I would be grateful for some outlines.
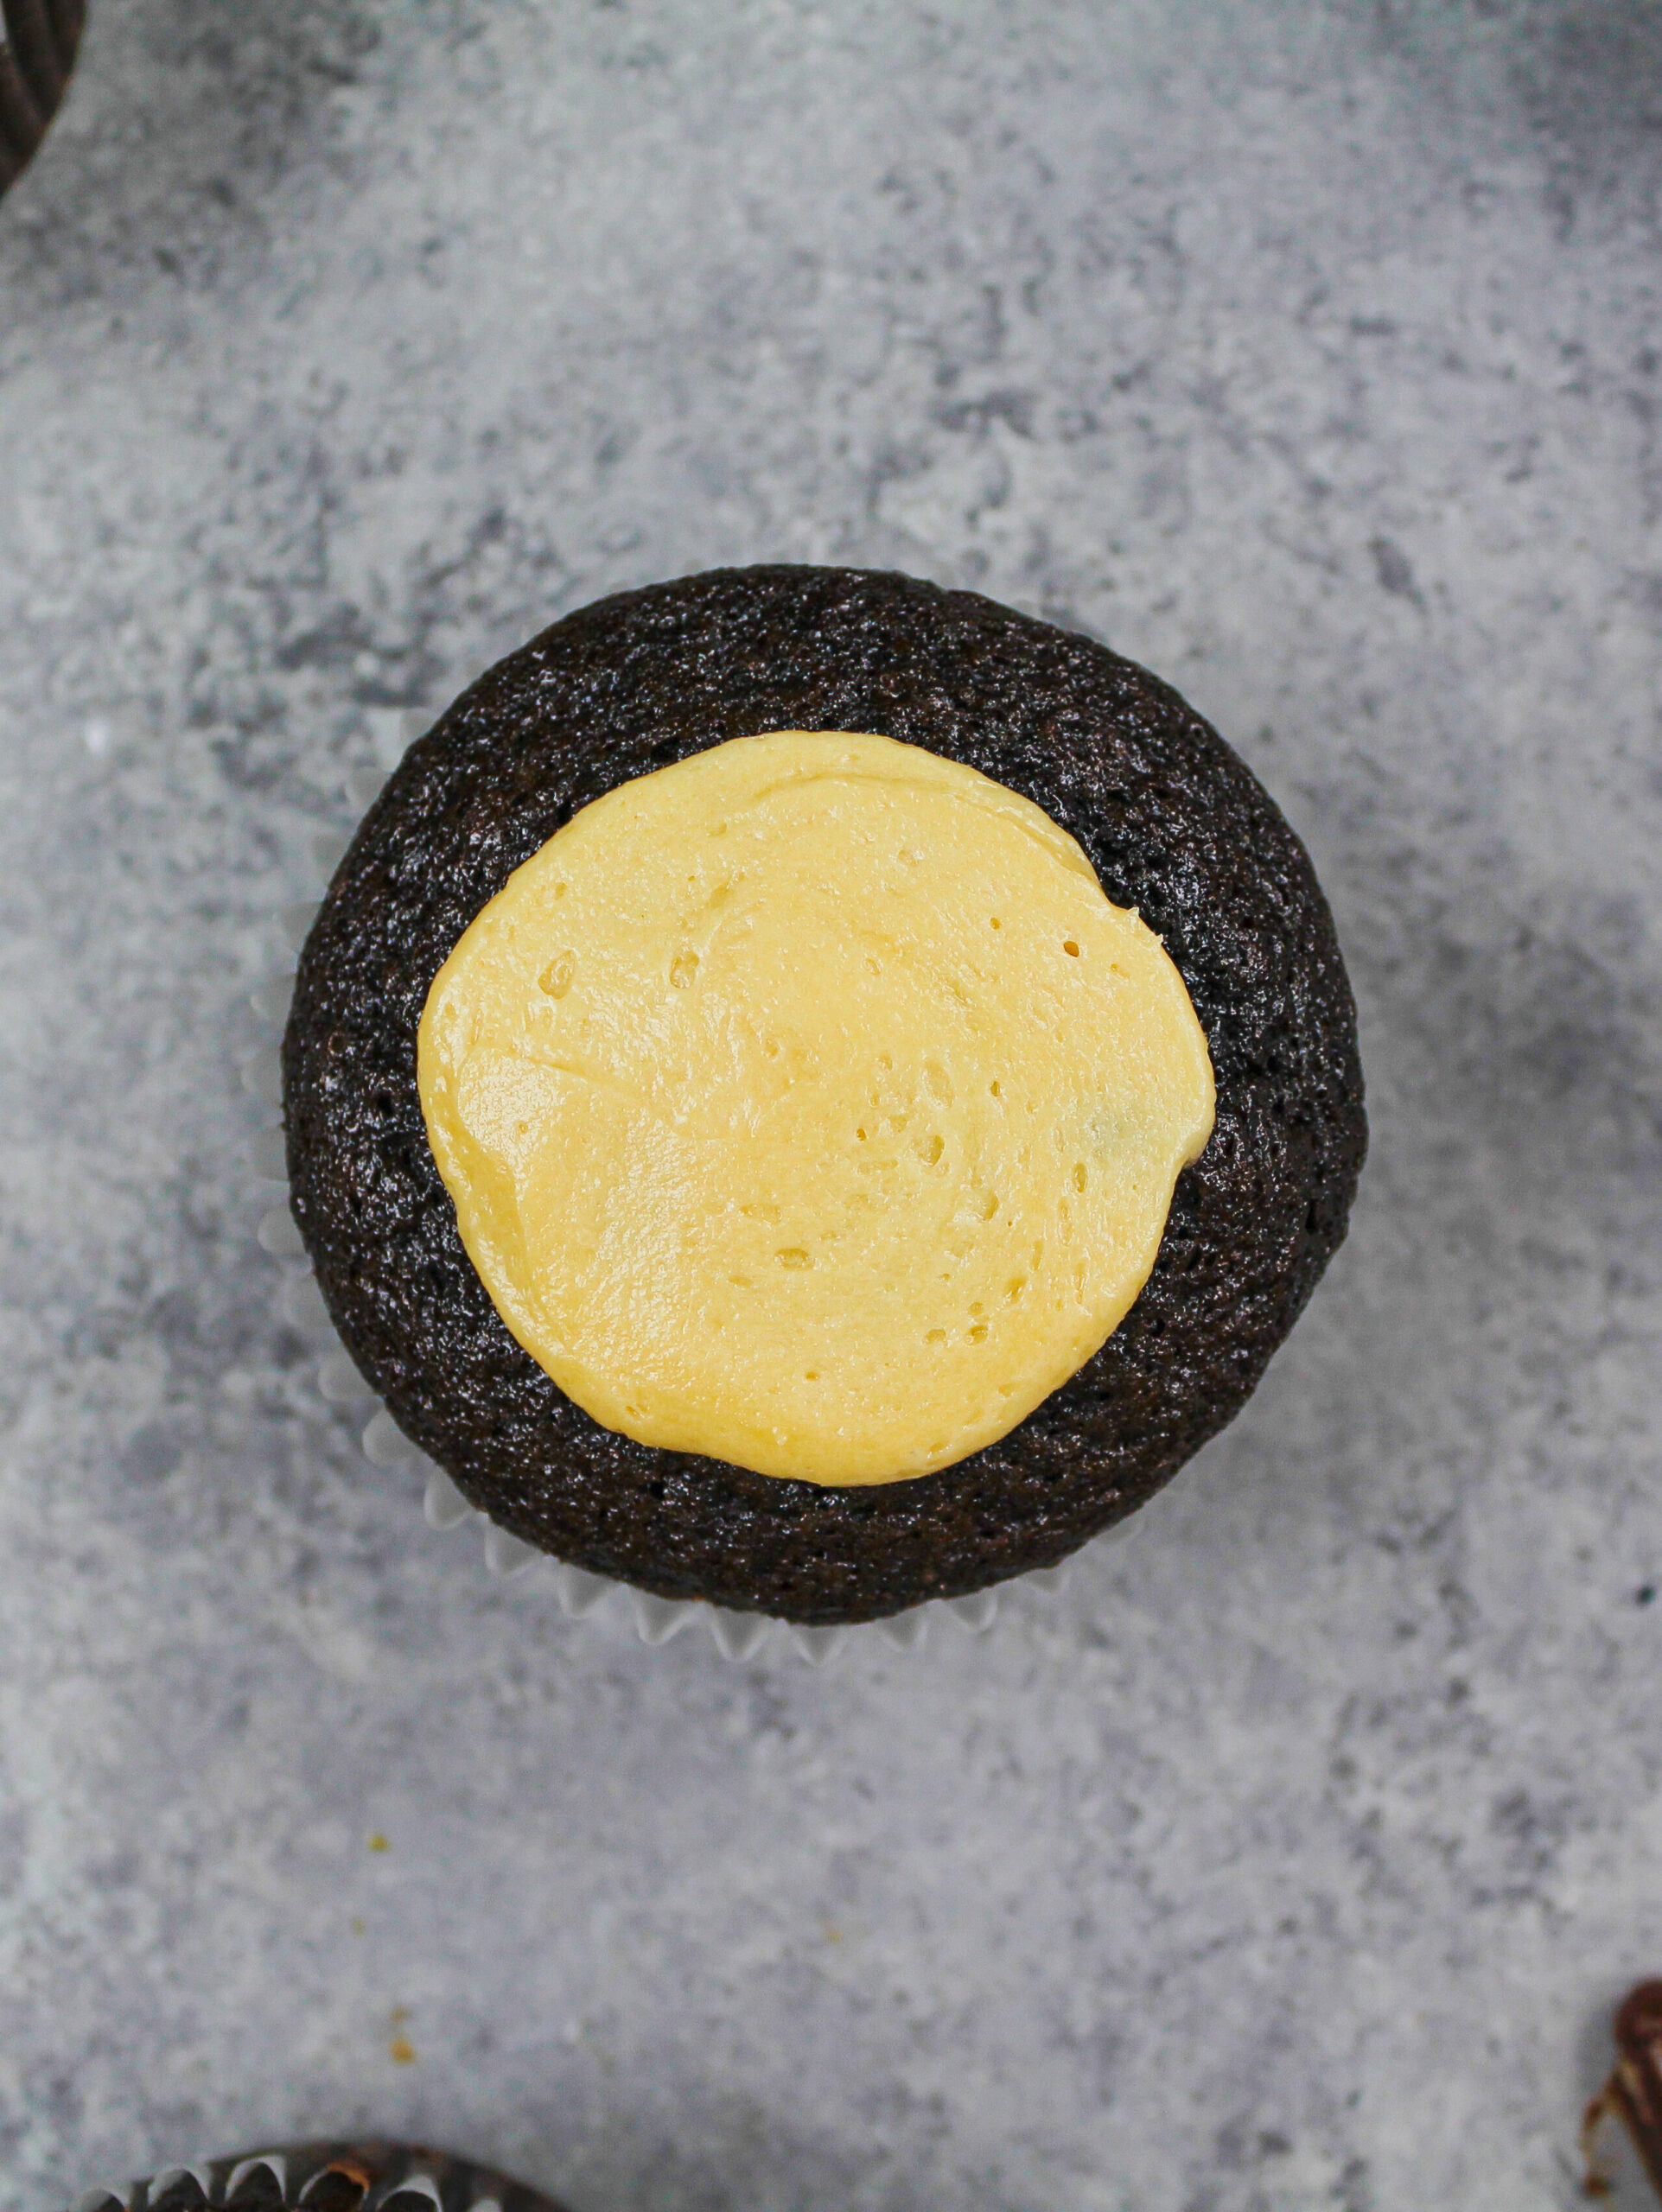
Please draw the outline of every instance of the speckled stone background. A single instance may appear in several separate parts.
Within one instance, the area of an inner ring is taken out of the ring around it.
[[[371,2123],[443,2138],[569,2194],[578,2212],[1532,2212],[1575,2202],[1574,2126],[1621,1986],[1662,1963],[1662,1534],[1654,1406],[1662,1355],[1659,328],[1662,17],[1646,0],[95,0],[80,76],[46,153],[0,208],[0,836],[4,1335],[0,1489],[0,2207],[47,2212],[96,2181],[247,2140]],[[1082,625],[1174,678],[1241,747],[1310,842],[1358,983],[1376,1140],[1352,1239],[1247,1414],[1058,1603],[1023,1602],[984,1640],[731,1667],[689,1637],[654,1652],[486,1573],[474,1538],[428,1531],[409,1479],[370,1468],[272,1305],[241,1148],[258,1112],[236,1085],[275,908],[306,891],[310,839],[347,821],[341,777],[551,616],[606,590],[719,562],[785,557],[901,565]]]

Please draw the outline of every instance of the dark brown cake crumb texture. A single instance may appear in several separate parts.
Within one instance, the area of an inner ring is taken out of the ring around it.
[[[1054,1563],[1149,1499],[1243,1405],[1342,1238],[1366,1142],[1353,1003],[1327,906],[1302,846],[1251,772],[1170,688],[1102,645],[968,594],[888,574],[775,567],[714,572],[607,600],[566,618],[484,675],[411,750],[366,819],[334,879],[302,954],[283,1056],[292,1205],[331,1313],[349,1351],[402,1429],[501,1526],[563,1559],[660,1594],[824,1624],[873,1618]],[[1128,1318],[1086,1365],[1004,1440],[946,1471],[895,1484],[831,1491],[643,1446],[603,1430],[570,1402],[507,1332],[464,1250],[426,1138],[416,1080],[416,1030],[432,978],[467,926],[517,868],[583,806],[623,781],[734,737],[788,727],[876,732],[965,761],[1036,802],[1079,841],[1112,902],[1136,909],[1166,941],[1207,1036],[1217,1078],[1217,1127],[1202,1160],[1180,1179],[1155,1271]]]

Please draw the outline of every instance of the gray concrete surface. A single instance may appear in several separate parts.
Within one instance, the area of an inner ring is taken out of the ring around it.
[[[81,75],[44,156],[0,209],[0,830],[4,1338],[0,1510],[0,2207],[43,2212],[99,2179],[252,2139],[366,2125],[429,2133],[567,2192],[579,2212],[1444,2212],[1569,2207],[1576,2118],[1625,1981],[1662,1967],[1662,1531],[1653,1405],[1662,1342],[1657,924],[1660,17],[1644,0],[958,0],[95,1]],[[608,589],[720,562],[781,556],[901,565],[1084,625],[1174,679],[1241,746],[1309,842],[1333,898],[1361,1000],[1376,1146],[1352,1241],[1248,1413],[1065,1599],[914,1658],[862,1651],[825,1674],[582,1627],[420,1522],[409,1484],[366,1466],[271,1306],[239,1151],[256,1114],[234,1085],[273,907],[306,887],[306,849],[398,709],[435,703],[551,616]]]

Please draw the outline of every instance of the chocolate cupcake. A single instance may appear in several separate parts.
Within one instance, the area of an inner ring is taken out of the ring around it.
[[[77,54],[84,20],[84,0],[0,0],[0,192],[3,192],[32,158],[62,99]]]
[[[488,2169],[428,2148],[373,2141],[317,2143],[242,2153],[175,2167],[120,2190],[92,2190],[78,2199],[73,2212],[564,2212],[554,2199]]]
[[[656,1595],[821,1626],[876,1619],[1050,1566],[1143,1503],[1242,1406],[1341,1239],[1366,1141],[1353,1005],[1325,901],[1301,844],[1249,770],[1175,692],[1103,646],[986,601],[893,575],[768,567],[715,573],[613,598],[565,619],[481,677],[412,749],[366,815],[302,948],[281,1063],[291,1207],[332,1322],[392,1421],[499,1529],[580,1569]]]

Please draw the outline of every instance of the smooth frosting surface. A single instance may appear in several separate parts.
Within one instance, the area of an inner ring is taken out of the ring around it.
[[[734,741],[624,785],[580,812],[523,865],[465,932],[433,983],[419,1028],[418,1079],[429,1135],[468,1253],[510,1332],[568,1395],[608,1429],[767,1473],[842,1485],[900,1479],[946,1466],[1003,1435],[1084,1363],[1128,1312],[1154,1263],[1177,1173],[1202,1150],[1213,1124],[1213,1079],[1204,1037],[1175,965],[1139,918],[1109,904],[1079,845],[1035,804],[958,762],[877,735],[780,732]]]

